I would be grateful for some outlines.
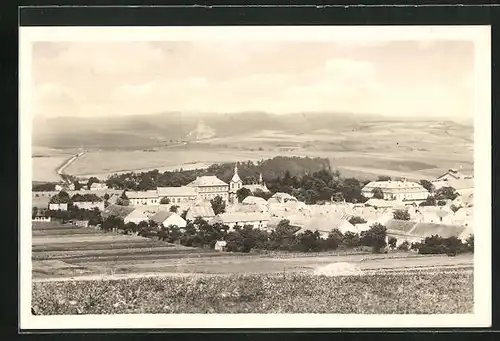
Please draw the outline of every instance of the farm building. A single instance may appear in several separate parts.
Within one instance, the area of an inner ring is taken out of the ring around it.
[[[259,228],[263,229],[266,228],[269,222],[270,218],[268,214],[260,213],[245,213],[236,212],[232,213],[223,213],[215,216],[215,218],[211,221],[214,223],[221,223],[227,225],[232,228],[237,225],[242,227],[245,225],[250,225],[254,228]]]
[[[186,186],[195,188],[197,192],[198,198],[205,200],[211,200],[217,196],[219,196],[227,203],[229,199],[229,185],[216,177],[217,176],[200,176]]]
[[[449,169],[448,171],[441,175],[442,176],[437,177],[435,181],[445,181],[454,180],[466,179],[470,179],[474,178],[470,175],[465,175],[458,170],[456,169]]]
[[[247,196],[242,202],[242,204],[249,205],[259,205],[268,208],[268,204],[266,200],[260,197],[252,196]]]
[[[66,203],[58,203],[60,204],[54,203],[50,203],[49,206],[49,210],[56,210],[67,211],[68,207],[68,204]]]
[[[408,181],[404,179],[398,181],[388,180],[390,181],[373,181],[364,186],[361,193],[368,198],[372,198],[374,194],[373,191],[376,189],[380,189],[383,194],[383,199],[388,200],[413,201],[425,201],[430,194],[423,186],[415,182]]]
[[[144,191],[140,192],[139,191],[135,192],[126,192],[126,195],[129,201],[130,205],[137,206],[152,205],[159,204],[160,200],[156,191]]]
[[[454,214],[452,210],[448,207],[444,206],[425,206],[419,208],[416,214],[416,217],[419,222],[430,223],[453,224],[453,218]]]
[[[208,203],[209,204],[201,205],[203,204],[198,205],[194,205],[190,207],[187,211],[186,218],[188,220],[193,221],[197,218],[201,218],[207,221],[209,221],[215,217],[215,214],[212,208],[212,206]]]
[[[186,226],[186,222],[182,217],[175,213],[171,212],[163,211],[161,211],[150,217],[150,220],[156,222],[159,226],[164,225],[162,226],[167,227],[171,225],[174,225],[180,228],[185,228]]]
[[[171,204],[177,204],[191,202],[197,199],[197,192],[196,188],[187,186],[182,186],[180,187],[157,187],[157,194],[160,199],[167,198],[169,199]]]
[[[98,210],[103,211],[105,206],[103,201],[97,202],[83,202],[77,201],[79,202],[73,202],[73,205],[78,208],[81,209],[91,210],[95,208],[100,209]]]

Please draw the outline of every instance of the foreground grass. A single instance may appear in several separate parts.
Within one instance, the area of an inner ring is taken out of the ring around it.
[[[470,313],[473,308],[473,274],[468,272],[446,273],[413,273],[401,275],[392,274],[337,277],[314,276],[297,274],[277,275],[237,275],[213,277],[175,277],[90,281],[46,282],[33,283],[33,307],[42,315],[79,314],[158,313],[340,313],[391,314]]]

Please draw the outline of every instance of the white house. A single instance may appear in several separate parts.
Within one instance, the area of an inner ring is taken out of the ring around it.
[[[221,223],[226,225],[232,228],[237,225],[241,227],[245,225],[249,225],[255,228],[265,229],[270,221],[270,218],[269,214],[262,213],[258,212],[250,213],[236,212],[231,213],[223,213],[218,215],[213,219],[213,223]]]
[[[92,210],[95,208],[100,209],[98,210],[103,211],[105,207],[104,202],[105,201],[95,202],[83,202],[77,201],[79,202],[73,202],[73,204],[74,206],[79,208],[80,209]]]
[[[201,218],[207,221],[209,221],[215,217],[215,214],[210,204],[207,204],[203,205],[194,205],[190,207],[187,211],[186,218],[188,220],[193,221],[197,218]]]
[[[160,226],[169,227],[167,226],[174,225],[180,228],[185,228],[186,226],[186,221],[179,215],[175,213],[171,212],[164,211],[160,211],[153,216],[149,219],[155,222]]]
[[[361,193],[368,198],[372,198],[374,189],[380,189],[383,194],[383,199],[388,200],[413,201],[425,201],[430,194],[423,186],[415,182],[407,181],[404,177],[401,181],[373,181],[364,186]]]
[[[148,221],[148,215],[142,210],[136,209],[134,210],[124,218],[124,223],[125,223],[134,222],[132,223],[138,224],[143,221]]]
[[[186,186],[190,187],[194,187],[197,192],[198,198],[205,200],[211,200],[218,196],[219,196],[227,203],[229,199],[229,191],[228,189],[229,185],[216,177],[217,176],[200,176]]]
[[[95,183],[92,183],[89,189],[92,191],[95,191],[108,189],[107,185],[104,183],[99,183],[93,182]]]
[[[50,203],[49,206],[49,210],[56,210],[67,211],[68,207],[68,204],[66,203],[59,203],[61,204],[54,203]]]
[[[136,192],[126,192],[126,195],[129,200],[129,204],[135,206],[153,205],[157,205],[161,202],[156,191],[138,191]]]
[[[178,187],[157,187],[157,194],[160,200],[164,198],[168,198],[171,204],[181,204],[195,201],[197,197],[197,190],[195,187],[187,186],[182,186]]]

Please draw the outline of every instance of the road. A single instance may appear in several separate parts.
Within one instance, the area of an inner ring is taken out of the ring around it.
[[[86,154],[84,153],[86,152],[81,152],[71,157],[62,165],[56,170],[57,174],[61,177],[64,182],[68,182],[68,181],[65,177],[66,174],[64,172],[65,169],[69,166],[75,161],[79,158]]]

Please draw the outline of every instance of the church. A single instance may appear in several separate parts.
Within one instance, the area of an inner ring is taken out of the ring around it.
[[[170,203],[175,204],[183,204],[201,200],[205,201],[209,201],[219,196],[228,204],[238,204],[237,191],[243,188],[247,188],[253,193],[259,190],[265,192],[269,191],[262,178],[261,173],[258,184],[244,185],[238,173],[238,167],[235,163],[234,173],[229,185],[215,176],[202,176],[198,177],[193,181],[185,186],[177,187],[159,187],[155,190],[144,192],[127,192],[126,194],[131,205],[137,206],[144,205],[159,205],[163,198],[168,198]]]

